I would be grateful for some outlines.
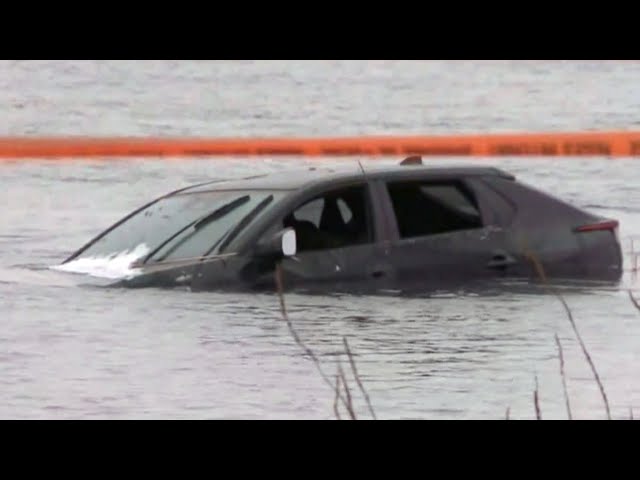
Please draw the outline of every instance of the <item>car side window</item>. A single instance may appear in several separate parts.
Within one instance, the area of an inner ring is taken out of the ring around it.
[[[477,201],[472,192],[460,181],[400,181],[387,183],[387,186],[396,218],[399,232],[401,238],[411,238],[444,233],[455,231],[481,228],[483,224]]]
[[[368,243],[372,241],[372,227],[370,223],[370,215],[365,186],[357,186],[329,191],[304,202],[284,217],[282,227],[293,227],[296,231],[298,252],[338,248]]]
[[[313,224],[316,228],[320,227],[321,218],[322,214],[325,204],[324,198],[318,198],[304,204],[304,205],[300,207],[294,212],[294,216],[296,220],[301,221],[307,221]]]

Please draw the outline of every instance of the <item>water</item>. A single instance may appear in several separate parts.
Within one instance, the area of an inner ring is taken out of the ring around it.
[[[333,418],[333,393],[290,335],[275,296],[195,293],[184,290],[113,291],[90,287],[85,276],[49,270],[94,235],[152,197],[206,177],[227,177],[277,170],[317,160],[282,159],[246,160],[235,158],[207,160],[40,163],[4,163],[0,167],[0,418]],[[639,128],[640,62],[497,62],[407,62],[109,61],[0,62],[0,135],[191,135],[214,136],[403,134],[618,129]],[[338,358],[349,373],[341,337],[347,337],[378,418],[436,419],[503,418],[509,406],[511,418],[534,418],[533,392],[537,378],[542,418],[567,418],[554,333],[562,340],[572,411],[576,418],[605,418],[601,396],[559,301],[550,295],[515,290],[484,296],[452,291],[422,298],[287,295],[289,316],[302,339],[318,354],[323,370],[334,379]],[[628,418],[630,406],[640,413],[640,315],[628,300],[627,287],[640,296],[637,279],[628,272],[621,288],[570,290],[565,296],[605,386],[614,418]],[[442,160],[445,164],[479,162],[499,166],[574,203],[620,220],[624,249],[629,250],[631,237],[640,237],[639,165],[637,160],[507,158]],[[358,416],[367,419],[368,411],[354,382],[350,382]]]

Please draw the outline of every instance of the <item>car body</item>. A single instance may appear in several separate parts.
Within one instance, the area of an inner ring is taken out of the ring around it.
[[[91,241],[63,262],[63,266],[88,258],[109,257],[126,252],[134,257],[130,274],[111,283],[122,287],[164,287],[187,286],[194,290],[273,290],[276,265],[280,264],[284,287],[326,291],[374,291],[418,289],[504,278],[530,278],[539,275],[531,260],[531,254],[543,267],[547,278],[618,281],[622,274],[622,257],[617,231],[618,221],[599,217],[516,180],[514,176],[498,168],[479,166],[445,167],[426,166],[413,156],[399,164],[355,169],[311,168],[232,180],[206,182],[169,193],[136,210]]]

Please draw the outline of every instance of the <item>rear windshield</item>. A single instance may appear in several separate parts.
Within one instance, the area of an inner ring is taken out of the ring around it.
[[[218,253],[225,244],[229,234],[237,234],[236,227],[246,228],[260,213],[264,213],[286,194],[286,192],[266,190],[260,191],[214,191],[179,194],[162,199],[142,210],[103,236],[78,257],[106,257],[134,251],[141,253],[138,258],[142,258],[152,254],[151,261],[188,258]]]

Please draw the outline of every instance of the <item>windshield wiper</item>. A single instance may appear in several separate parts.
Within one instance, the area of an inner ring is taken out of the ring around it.
[[[246,203],[250,200],[250,195],[246,195],[238,198],[233,201],[228,203],[217,209],[211,213],[194,222],[194,229],[197,230],[218,219],[234,210],[240,206]]]
[[[234,200],[195,220],[179,230],[163,242],[144,258],[144,260],[140,263],[145,263],[166,245],[191,227],[196,231],[202,228],[208,224],[219,219],[249,201],[251,196],[245,195]]]
[[[221,237],[222,243],[220,243],[220,240],[209,249],[204,255],[205,256],[210,255],[216,248],[220,244],[218,251],[222,252],[253,219],[268,205],[273,201],[274,197],[273,195],[269,195],[240,220],[236,226]]]

